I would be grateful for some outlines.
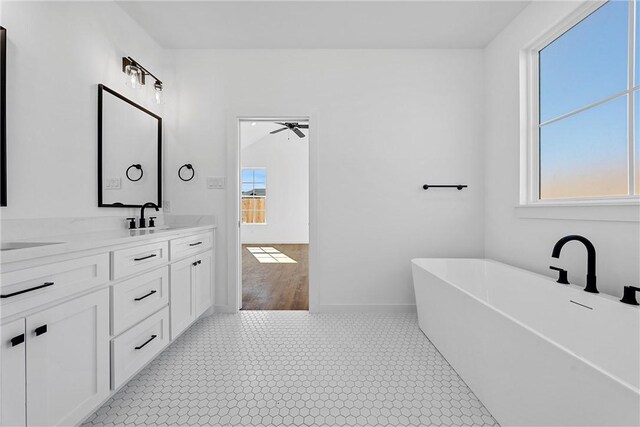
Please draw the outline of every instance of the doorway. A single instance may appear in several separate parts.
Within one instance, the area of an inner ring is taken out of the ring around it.
[[[244,310],[309,310],[309,121],[298,119],[241,119],[239,125],[239,178],[240,189],[238,197],[240,222],[239,238],[240,244],[240,308]]]

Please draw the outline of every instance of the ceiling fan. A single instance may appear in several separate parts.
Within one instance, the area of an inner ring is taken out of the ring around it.
[[[283,123],[277,122],[276,123],[285,127],[273,131],[269,134],[274,134],[288,129],[289,130],[293,131],[299,138],[304,138],[306,135],[299,130],[302,129],[308,129],[310,125],[306,124],[299,124],[296,122],[287,122]]]

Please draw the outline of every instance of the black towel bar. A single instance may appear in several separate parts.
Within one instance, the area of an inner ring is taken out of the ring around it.
[[[468,185],[462,185],[458,184],[454,185],[436,185],[424,184],[422,189],[426,190],[430,188],[456,188],[459,190],[461,190],[468,187]]]

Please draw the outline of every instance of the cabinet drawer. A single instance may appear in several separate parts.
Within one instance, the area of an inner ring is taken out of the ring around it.
[[[160,268],[117,284],[111,287],[112,303],[112,327],[111,331],[113,335],[117,335],[158,310],[169,303],[169,292],[168,283],[169,277],[168,266]]]
[[[10,272],[2,274],[0,291],[3,317],[56,300],[107,282],[109,278],[109,255],[106,253],[97,255],[58,262]]]
[[[111,341],[112,378],[111,383],[112,389],[116,389],[122,385],[133,375],[148,362],[154,358],[169,342],[169,310],[167,306],[162,310],[141,322],[126,332]]]
[[[183,257],[195,254],[213,246],[213,233],[210,231],[180,238],[170,240],[171,261],[173,261]]]
[[[115,280],[134,274],[146,271],[159,266],[168,262],[168,241],[138,246],[120,250],[116,250],[112,252],[112,279]]]

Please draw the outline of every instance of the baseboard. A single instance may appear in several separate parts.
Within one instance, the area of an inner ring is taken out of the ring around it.
[[[309,310],[313,313],[416,313],[416,304],[384,304],[376,305],[356,304],[352,305],[344,304],[326,304],[318,306],[320,307],[316,310]],[[214,313],[236,313],[239,311],[230,306],[224,305],[215,305]]]
[[[233,308],[232,306],[224,305],[215,305],[214,308],[214,313],[235,313],[239,310]]]
[[[316,312],[319,313],[412,313],[416,312],[416,304],[384,304],[376,305],[358,304],[354,305],[342,304],[321,304]]]
[[[294,241],[286,241],[272,242],[274,241],[259,243],[261,242],[243,242],[242,245],[253,245],[257,246],[272,245],[279,245],[279,244],[283,245],[290,244],[303,245],[307,245],[310,243],[307,241],[298,241],[292,240]]]

